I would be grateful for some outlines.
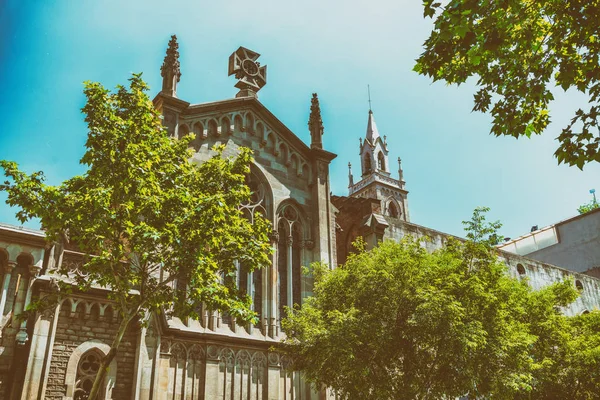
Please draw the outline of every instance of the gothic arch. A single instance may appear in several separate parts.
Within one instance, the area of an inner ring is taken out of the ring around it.
[[[276,220],[276,227],[278,235],[277,250],[277,275],[278,279],[277,286],[277,294],[279,311],[278,314],[280,318],[286,313],[284,307],[288,307],[292,308],[295,304],[301,304],[304,290],[306,285],[305,278],[301,272],[301,268],[305,261],[305,256],[304,247],[309,234],[307,223],[307,219],[302,209],[298,203],[292,199],[288,199],[280,204],[278,208]]]
[[[185,124],[180,124],[178,130],[178,139],[181,139],[189,134],[190,131],[188,126]]]
[[[371,154],[368,152],[363,155],[363,175],[365,175],[371,173],[373,169],[372,167]]]
[[[278,224],[282,218],[287,220],[291,223],[286,226],[286,232],[279,232],[280,238],[282,234],[288,235],[291,233],[290,228],[296,225],[300,228],[305,235],[308,233],[307,218],[305,213],[302,207],[295,199],[290,198],[281,202],[278,207],[276,212],[277,217],[275,222]],[[290,214],[289,210],[286,216],[286,209],[295,211],[298,215]],[[303,235],[302,240],[307,239],[307,237]]]
[[[219,136],[219,130],[217,121],[214,119],[210,119],[208,122],[207,127],[208,125],[208,136],[215,137]]]
[[[251,134],[254,134],[255,128],[254,123],[255,125],[255,119],[252,113],[250,111],[246,113],[245,118],[245,130]]]
[[[242,116],[240,114],[236,114],[233,118],[234,133],[238,133],[243,131],[244,129],[244,124]]]
[[[98,340],[94,339],[85,342],[81,344],[74,350],[69,359],[67,366],[65,378],[66,393],[62,400],[72,400],[75,394],[76,385],[78,370],[80,366],[80,362],[84,356],[94,351],[103,356],[107,355],[110,349],[110,346]],[[117,365],[116,358],[114,358],[109,366],[104,383],[102,387],[103,391],[99,399],[112,399],[112,391],[116,383],[117,369]]]
[[[382,151],[379,151],[377,156],[378,164],[378,169],[382,171],[386,171],[385,157]]]
[[[230,134],[231,132],[231,122],[228,116],[223,116],[221,119],[221,133],[224,134]]]
[[[250,201],[246,204],[242,205],[242,209],[247,210],[246,215],[251,216],[251,222],[255,211],[262,211],[265,218],[266,218],[273,223],[273,195],[271,187],[268,180],[265,175],[259,167],[252,163],[250,165],[250,173],[246,182],[250,188],[251,192]]]
[[[279,145],[279,153],[281,156],[283,160],[283,162],[287,167],[290,163],[289,156],[289,150],[287,145],[282,140]]]
[[[401,205],[398,201],[398,200],[393,197],[388,197],[385,204],[385,215],[386,215],[393,218],[401,218],[403,214],[403,210]]]

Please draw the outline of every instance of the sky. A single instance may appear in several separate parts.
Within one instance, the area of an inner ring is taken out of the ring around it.
[[[44,171],[50,184],[56,184],[84,171],[80,163],[87,132],[80,109],[84,106],[83,81],[100,81],[107,89],[126,83],[131,73],[142,72],[154,96],[161,88],[160,69],[170,35],[178,35],[182,76],[177,90],[178,97],[194,104],[234,97],[235,78],[227,76],[227,57],[241,45],[262,54],[259,61],[268,66],[267,85],[259,92],[259,100],[306,143],[311,142],[307,126],[311,93],[318,92],[324,125],[324,148],[339,155],[331,164],[331,186],[333,194],[348,195],[347,162],[353,162],[356,182],[360,173],[359,138],[365,135],[368,113],[367,84],[371,89],[372,107],[380,134],[387,135],[392,171],[396,171],[396,157],[402,157],[411,221],[447,233],[463,236],[462,221],[468,219],[476,206],[491,207],[489,218],[504,223],[500,233],[513,238],[528,232],[533,225],[545,226],[576,215],[577,207],[591,199],[589,189],[600,188],[600,164],[585,166],[584,171],[558,164],[553,154],[558,144],[554,139],[576,110],[586,102],[579,94],[558,92],[550,111],[553,123],[544,134],[530,139],[498,138],[490,135],[491,116],[472,112],[474,85],[471,81],[456,88],[418,75],[411,71],[431,28],[431,21],[423,18],[421,0],[382,0],[222,1],[88,0],[0,0],[0,158],[16,161],[26,172]],[[0,192],[0,222],[18,225],[14,209],[4,204],[6,196]],[[37,228],[37,221],[28,221],[25,226]]]

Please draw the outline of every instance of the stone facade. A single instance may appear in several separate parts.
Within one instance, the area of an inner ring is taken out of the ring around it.
[[[247,274],[240,267],[237,284],[247,287],[260,321],[256,326],[241,325],[227,315],[203,309],[199,320],[152,316],[148,326],[132,324],[123,339],[118,355],[109,367],[101,395],[101,399],[170,400],[317,400],[336,398],[331,392],[307,384],[273,348],[282,339],[281,320],[286,305],[299,304],[312,293],[312,279],[300,273],[300,267],[318,260],[333,266],[344,262],[355,238],[361,235],[371,247],[385,239],[398,240],[406,235],[427,236],[433,239],[426,245],[432,250],[442,245],[448,235],[409,222],[408,196],[400,164],[397,179],[391,176],[387,140],[379,135],[373,114],[369,112],[366,138],[361,143],[361,179],[355,184],[349,170],[350,197],[330,195],[329,164],[336,156],[322,148],[324,130],[316,94],[311,98],[311,112],[308,126],[311,136],[311,145],[305,144],[258,101],[257,92],[266,84],[266,68],[257,62],[259,54],[244,48],[237,49],[229,60],[229,72],[237,78],[240,91],[235,98],[203,104],[193,104],[177,98],[177,85],[181,77],[176,38],[172,38],[161,71],[164,86],[153,102],[163,115],[169,134],[176,139],[195,132],[192,162],[201,163],[212,156],[214,144],[224,145],[224,156],[235,156],[241,146],[252,148],[255,160],[248,180],[253,194],[252,203],[242,206],[250,219],[258,210],[271,221],[275,232],[272,236],[273,256],[269,269]],[[74,400],[85,393],[98,367],[98,360],[107,353],[120,321],[107,292],[99,287],[88,293],[74,292],[52,310],[20,322],[16,317],[32,299],[50,294],[55,290],[53,271],[59,263],[71,263],[75,268],[81,255],[74,249],[47,244],[43,232],[0,225],[1,310],[0,339],[0,399],[21,400],[45,399]],[[582,297],[566,311],[571,314],[598,307],[600,303],[599,280],[518,256],[505,253],[505,258],[515,276],[529,276],[532,286],[539,287],[571,275],[582,289]]]

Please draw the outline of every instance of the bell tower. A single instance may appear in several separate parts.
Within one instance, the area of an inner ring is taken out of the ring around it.
[[[381,211],[383,215],[409,222],[408,203],[407,198],[408,192],[405,188],[400,158],[398,158],[399,167],[397,179],[392,177],[389,161],[389,151],[386,136],[381,137],[375,121],[373,111],[369,109],[365,139],[359,138],[359,150],[361,165],[361,179],[355,183],[350,169],[349,172],[349,196],[376,199],[381,201]]]

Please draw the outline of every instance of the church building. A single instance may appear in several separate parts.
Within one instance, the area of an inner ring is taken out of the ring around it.
[[[333,268],[345,261],[355,238],[362,236],[370,248],[385,239],[398,240],[406,235],[431,237],[426,246],[432,250],[441,246],[449,235],[413,223],[410,219],[408,195],[400,158],[392,165],[389,159],[394,147],[378,129],[373,112],[368,110],[365,133],[356,132],[360,139],[360,178],[355,180],[350,162],[348,194],[331,195],[329,167],[336,155],[323,147],[324,128],[317,94],[311,95],[309,124],[310,143],[305,143],[258,100],[258,92],[266,84],[267,67],[258,62],[259,54],[241,46],[229,58],[228,73],[236,78],[239,91],[234,98],[198,104],[191,103],[176,96],[181,74],[177,40],[172,36],[161,70],[162,88],[153,101],[162,114],[169,135],[177,139],[194,132],[192,162],[201,163],[211,157],[214,144],[225,145],[225,155],[235,155],[241,146],[254,150],[254,161],[248,181],[252,192],[251,202],[242,206],[249,219],[261,212],[273,225],[271,266],[251,273],[239,268],[237,281],[251,296],[259,321],[256,325],[243,325],[227,315],[205,309],[200,320],[155,316],[147,327],[133,323],[125,335],[118,354],[110,365],[100,399],[171,400],[322,400],[336,398],[327,388],[315,387],[303,380],[301,373],[292,371],[289,360],[277,353],[275,346],[282,340],[281,319],[286,315],[284,307],[302,303],[312,292],[312,278],[301,273],[301,267],[316,261],[325,262]],[[53,291],[56,265],[72,265],[75,269],[83,256],[74,247],[59,248],[46,242],[44,232],[7,225],[0,226],[0,400],[67,400],[86,399],[100,363],[117,331],[119,318],[104,289],[72,294],[51,310],[21,322],[17,317],[34,298]],[[592,277],[509,253],[502,254],[514,277],[528,277],[535,288],[571,276],[583,295],[565,313],[572,315],[600,307],[600,281]]]

